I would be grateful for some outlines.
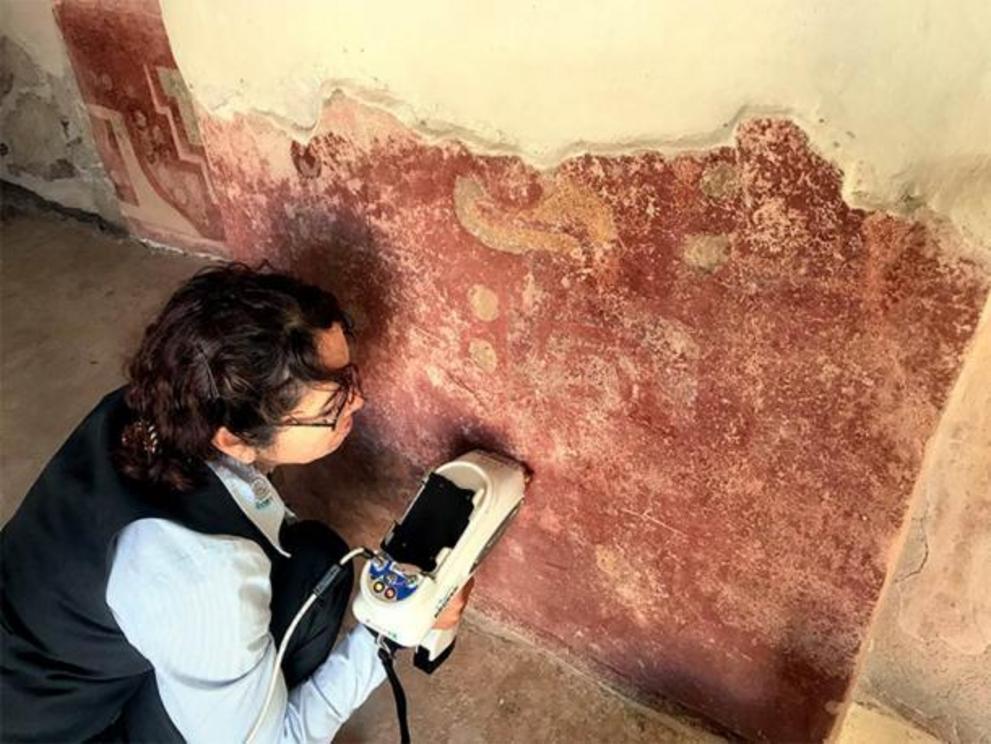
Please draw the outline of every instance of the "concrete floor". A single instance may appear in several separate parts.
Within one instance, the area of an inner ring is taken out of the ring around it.
[[[102,233],[93,226],[53,214],[9,210],[2,228],[2,420],[0,435],[2,518],[6,522],[49,456],[102,395],[120,384],[126,354],[134,347],[147,321],[176,285],[207,262],[203,259],[150,249],[136,242]],[[469,613],[457,650],[448,663],[431,678],[401,663],[411,710],[410,724],[415,742],[471,742],[708,742],[721,740],[686,722],[668,717],[622,697],[579,672]],[[338,742],[393,742],[398,738],[390,689],[384,684],[339,734]]]

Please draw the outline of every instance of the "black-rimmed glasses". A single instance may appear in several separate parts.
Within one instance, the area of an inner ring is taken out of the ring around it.
[[[339,388],[331,402],[333,409],[331,414],[322,416],[312,421],[301,420],[291,416],[277,425],[281,427],[313,427],[336,428],[343,413],[358,395],[365,397],[362,390],[358,368],[356,364],[349,364],[339,370],[342,374],[342,378],[339,382]]]

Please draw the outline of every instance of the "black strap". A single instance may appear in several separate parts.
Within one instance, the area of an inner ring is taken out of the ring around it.
[[[392,652],[380,646],[378,650],[378,655],[385,669],[394,696],[401,737],[401,744],[410,744],[410,735],[407,716],[407,706],[406,697],[400,681],[394,669]]]

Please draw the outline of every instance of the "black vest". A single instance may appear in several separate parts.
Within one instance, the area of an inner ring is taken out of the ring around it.
[[[0,590],[0,624],[2,628],[2,687],[0,691],[0,726],[3,741],[59,742],[88,740],[109,726],[152,667],[126,640],[105,601],[112,546],[118,533],[130,523],[146,517],[165,518],[202,533],[239,536],[253,540],[273,559],[272,545],[238,508],[222,483],[204,463],[200,487],[185,494],[152,488],[121,475],[112,464],[111,453],[129,416],[121,388],[105,397],[77,428],[39,476],[21,506],[0,534],[1,579]]]

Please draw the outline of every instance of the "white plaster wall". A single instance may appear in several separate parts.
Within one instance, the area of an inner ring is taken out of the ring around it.
[[[289,5],[262,0],[162,0],[163,14],[178,64],[198,101],[213,113],[264,112],[302,137],[315,125],[323,98],[335,89],[390,110],[425,133],[457,136],[481,150],[517,152],[533,162],[548,166],[568,154],[589,149],[684,148],[729,141],[735,121],[744,114],[768,112],[790,115],[809,131],[818,148],[845,169],[847,198],[856,203],[899,209],[927,206],[951,219],[991,250],[991,4],[984,0],[872,0],[869,4],[847,0],[702,0],[686,3],[622,0],[607,3],[513,0],[499,2],[426,2],[330,3],[323,0],[297,0]]]
[[[116,195],[93,142],[88,118],[49,0],[0,0],[0,35],[3,39],[2,75],[11,75],[12,89],[0,98],[0,136],[7,150],[0,163],[0,177],[23,187],[52,202],[99,215],[111,223],[120,224],[122,220]],[[44,171],[54,164],[62,164],[63,172],[56,175]],[[70,175],[63,168],[71,168]]]
[[[60,32],[55,22],[50,0],[1,0],[0,5],[0,17],[3,21],[2,32],[15,39],[29,54],[36,63],[50,74],[61,76],[68,70],[68,62]]]

